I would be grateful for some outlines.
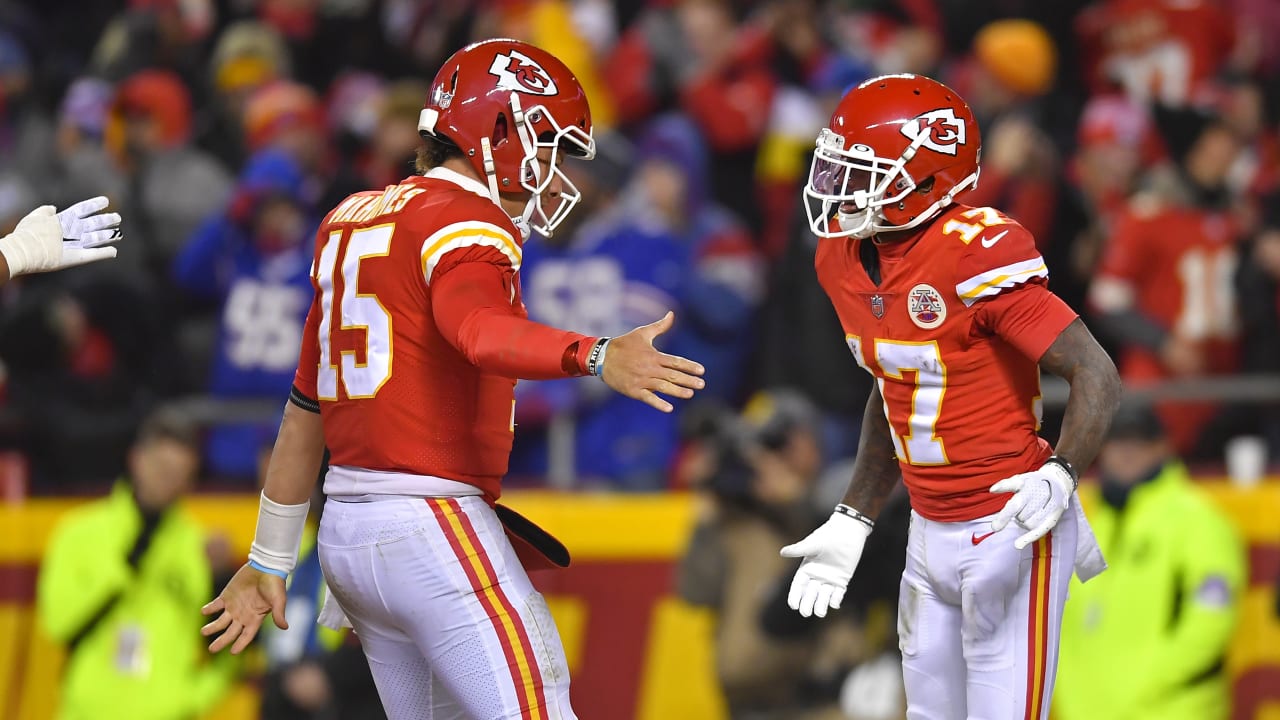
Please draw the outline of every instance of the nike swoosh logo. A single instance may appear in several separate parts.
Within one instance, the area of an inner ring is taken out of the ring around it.
[[[989,248],[993,246],[1009,232],[1007,229],[991,238],[982,238],[981,243],[984,248]]]
[[[974,546],[978,545],[986,539],[995,534],[998,531],[992,531],[985,534],[981,535],[974,533],[972,534],[971,541]]]

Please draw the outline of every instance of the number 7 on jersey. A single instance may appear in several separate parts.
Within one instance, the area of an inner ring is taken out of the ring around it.
[[[946,389],[946,370],[936,341],[920,342],[897,341],[878,338],[872,341],[874,358],[884,377],[880,377],[868,366],[860,337],[848,335],[846,340],[858,364],[875,376],[881,392],[885,414],[896,453],[900,459],[912,465],[932,466],[949,464],[943,441],[937,434],[936,429]],[[907,373],[912,373],[914,386],[905,432],[900,432],[902,418],[896,418],[885,393],[885,378],[904,382]]]

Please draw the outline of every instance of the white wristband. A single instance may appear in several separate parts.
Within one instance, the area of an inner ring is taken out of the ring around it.
[[[268,568],[286,573],[291,573],[295,566],[310,505],[310,501],[295,505],[283,505],[270,500],[263,491],[260,497],[260,505],[255,537],[249,553],[249,560]]]

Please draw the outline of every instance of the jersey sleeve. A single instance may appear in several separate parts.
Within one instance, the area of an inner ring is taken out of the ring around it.
[[[421,261],[424,282],[429,285],[447,272],[463,263],[478,262],[510,268],[517,272],[521,267],[522,249],[508,228],[495,222],[477,221],[463,221],[448,224],[427,237],[422,244]]]
[[[1036,278],[1010,290],[985,299],[975,309],[975,327],[978,331],[997,336],[1014,346],[1025,356],[1038,362],[1064,329],[1078,317],[1072,309],[1046,287],[1044,278]]]
[[[298,364],[290,396],[290,400],[304,409],[318,412],[317,397],[317,381],[319,362],[319,332],[320,310],[319,293],[314,294],[304,325]]]
[[[432,287],[432,311],[437,327],[445,339],[474,365],[491,374],[520,379],[551,379],[587,375],[587,356],[597,339],[543,325],[528,319],[512,304],[509,271],[492,263],[470,261],[459,263],[447,272],[435,277]]]
[[[1021,225],[993,211],[988,212],[1002,219],[1000,223],[986,222],[982,232],[968,241],[957,262],[955,292],[967,306],[1037,280],[1042,282],[1048,278],[1047,265],[1037,250],[1033,236]]]
[[[420,254],[422,277],[430,295],[433,319],[442,336],[472,364],[488,373],[516,379],[551,379],[587,375],[587,358],[596,339],[546,326],[529,320],[515,301],[515,275],[522,265],[522,248],[510,219],[490,200],[467,198],[449,204],[444,225],[432,230],[422,242]]]

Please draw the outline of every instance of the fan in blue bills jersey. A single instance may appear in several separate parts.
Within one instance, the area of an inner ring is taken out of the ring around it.
[[[537,235],[525,244],[521,271],[526,305],[532,320],[597,336],[615,336],[651,317],[660,317],[673,308],[680,317],[679,300],[685,289],[689,250],[671,236],[626,222],[620,214],[609,210],[570,235],[568,244],[557,245]],[[546,427],[558,415],[575,417],[575,467],[580,478],[606,481],[629,489],[653,489],[659,486],[676,447],[678,412],[664,414],[612,392],[604,384],[554,380],[518,383],[516,390],[516,422],[519,427],[511,460],[511,475],[544,475],[547,471]],[[662,349],[670,353],[683,331],[679,326]]]
[[[264,151],[250,160],[227,212],[210,218],[197,230],[174,262],[175,281],[194,296],[220,302],[220,313],[214,360],[209,379],[209,393],[223,399],[259,399],[284,403],[293,380],[305,317],[313,291],[310,281],[311,240],[318,222],[302,196],[303,174],[291,158],[277,151]],[[206,449],[210,472],[220,476],[252,478],[256,471],[256,454],[263,438],[275,431],[271,423],[229,423],[216,426],[210,434]]]
[[[707,368],[706,396],[733,401],[744,375],[751,337],[749,329],[760,296],[762,269],[758,255],[736,218],[709,201],[705,144],[689,121],[670,115],[653,122],[640,139],[634,156],[611,137],[597,139],[598,158],[586,166],[570,166],[587,208],[582,226],[561,228],[551,240],[535,235],[526,244],[521,272],[526,304],[532,319],[595,335],[612,336],[651,316],[674,309],[681,320],[674,332],[665,337],[664,350],[694,357]],[[678,412],[665,416],[617,400],[594,384],[553,381],[517,385],[516,421],[519,426],[510,469],[513,475],[543,476],[548,470],[546,428],[554,418],[572,419],[574,426],[574,467],[579,478],[642,491],[664,486],[678,443]],[[627,168],[635,168],[629,182],[623,177]]]

